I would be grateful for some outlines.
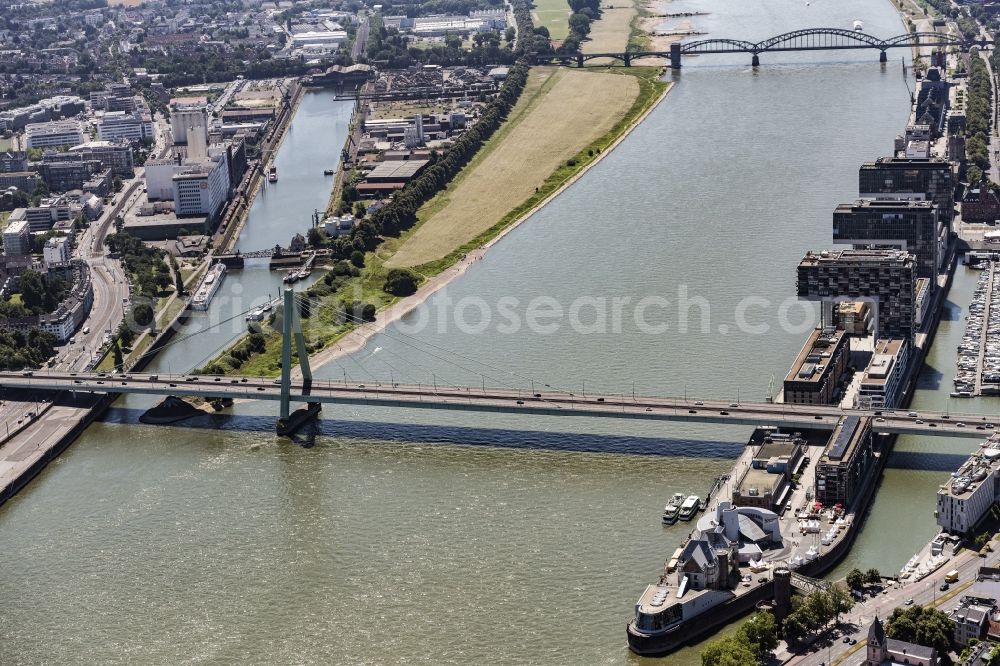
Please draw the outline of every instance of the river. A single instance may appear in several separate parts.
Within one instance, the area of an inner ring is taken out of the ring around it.
[[[637,596],[689,527],[661,528],[658,515],[671,492],[703,492],[713,476],[725,472],[750,433],[745,428],[427,413],[364,408],[325,409],[323,422],[293,445],[273,437],[274,404],[238,405],[235,417],[207,417],[190,428],[140,426],[135,421],[148,400],[124,399],[18,496],[0,508],[0,530],[6,545],[1,568],[0,663],[618,663],[639,661],[625,647],[624,628]],[[898,60],[880,68],[874,51],[762,55],[762,68],[752,72],[747,56],[710,56],[686,61],[674,91],[615,151],[441,293],[356,354],[319,370],[323,377],[537,387],[760,399],[779,384],[814,319],[792,299],[796,264],[806,250],[830,246],[832,208],[856,196],[858,164],[889,152],[907,117],[909,98]],[[945,476],[937,443],[901,441],[891,469],[851,561],[891,570],[900,566],[933,532],[933,492]],[[339,152],[349,111],[320,94],[306,97],[278,157],[280,183],[256,202],[241,248],[277,243],[308,226],[308,213],[325,202],[326,190],[314,183],[292,198],[276,200],[299,164],[311,179]],[[858,18],[873,35],[899,35],[902,25],[889,3],[678,0],[669,11],[702,11],[694,27],[717,36],[759,39],[797,27],[848,27]],[[231,274],[213,305],[217,322],[240,311],[236,300],[278,286],[263,270]],[[244,325],[233,331],[183,339],[156,362],[172,370],[201,364]],[[931,372],[917,404],[936,404],[948,390],[955,348],[943,331],[930,362],[944,376],[938,388]],[[697,652],[688,649],[660,663],[697,664]],[[566,314],[526,325],[531,313],[558,309]],[[960,297],[948,326],[961,326]]]

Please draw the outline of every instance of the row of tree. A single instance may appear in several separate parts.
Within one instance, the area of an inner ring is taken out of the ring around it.
[[[878,569],[870,568],[867,572],[863,572],[856,568],[850,571],[846,577],[846,581],[848,588],[854,591],[861,591],[867,586],[873,586],[881,584],[881,575]]]
[[[569,33],[558,50],[567,53],[576,53],[580,51],[581,44],[589,34],[592,22],[600,17],[601,13],[600,0],[567,0],[573,12],[568,19]]]
[[[804,597],[794,597],[791,611],[783,623],[783,633],[786,640],[791,644],[797,644],[810,634],[824,628],[831,622],[839,619],[840,614],[849,611],[854,605],[853,597],[846,589],[838,585],[832,585],[829,589],[814,592]]]
[[[966,156],[969,167],[967,177],[970,182],[979,182],[983,173],[988,171],[990,165],[989,154],[989,136],[992,123],[992,84],[989,69],[983,59],[979,57],[978,49],[973,49],[970,55],[970,66],[968,80],[966,104]]]

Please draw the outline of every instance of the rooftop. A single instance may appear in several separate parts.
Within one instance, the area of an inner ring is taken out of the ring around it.
[[[870,250],[846,249],[842,250],[825,250],[820,252],[808,251],[798,266],[813,266],[825,264],[871,264],[903,266],[914,263],[913,255],[901,250],[890,249]]]
[[[867,417],[847,416],[840,421],[830,437],[829,442],[822,455],[821,462],[828,464],[838,464],[842,461],[851,459],[857,446],[870,432],[871,419]]]
[[[831,368],[830,362],[836,349],[846,338],[845,333],[834,329],[814,329],[806,341],[786,377],[787,382],[806,382],[817,383],[826,377]]]

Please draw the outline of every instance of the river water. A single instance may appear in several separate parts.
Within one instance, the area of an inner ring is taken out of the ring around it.
[[[689,527],[661,528],[658,515],[671,492],[704,492],[712,477],[726,471],[750,433],[744,428],[429,413],[369,408],[325,409],[323,421],[296,446],[273,437],[274,404],[238,405],[234,417],[207,417],[190,428],[140,426],[135,420],[150,400],[125,399],[20,494],[0,509],[4,556],[0,561],[0,663],[619,663],[638,660],[625,649],[623,628],[636,598]],[[746,56],[689,60],[668,98],[613,153],[436,297],[354,355],[319,369],[323,377],[538,387],[763,399],[773,376],[778,385],[813,320],[792,300],[796,263],[806,249],[829,247],[832,208],[856,196],[858,164],[886,153],[907,119],[908,95],[898,62],[881,68],[873,52],[764,55],[761,69],[752,72]],[[287,240],[326,199],[330,181],[317,182],[343,145],[350,108],[319,92],[306,97],[278,156],[279,184],[259,197],[240,246],[248,250]],[[933,491],[969,443],[902,440],[851,563],[896,569],[933,533]],[[681,0],[670,11],[702,11],[695,27],[717,36],[759,39],[797,27],[847,27],[860,18],[869,32],[889,36],[903,31],[889,3]],[[955,336],[973,276],[958,276],[951,319],[940,334],[917,406],[939,406],[950,385]],[[222,322],[279,285],[264,270],[230,274],[209,315]],[[239,321],[170,346],[156,367],[175,370],[200,364],[243,328]],[[699,662],[691,649],[661,661],[673,665]]]

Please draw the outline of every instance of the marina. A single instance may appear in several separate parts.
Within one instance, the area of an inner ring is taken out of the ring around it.
[[[955,388],[950,397],[963,398],[1000,393],[1000,288],[1000,263],[989,261],[985,265],[975,264],[981,271],[966,317],[965,335],[958,347],[957,369],[954,381]]]

